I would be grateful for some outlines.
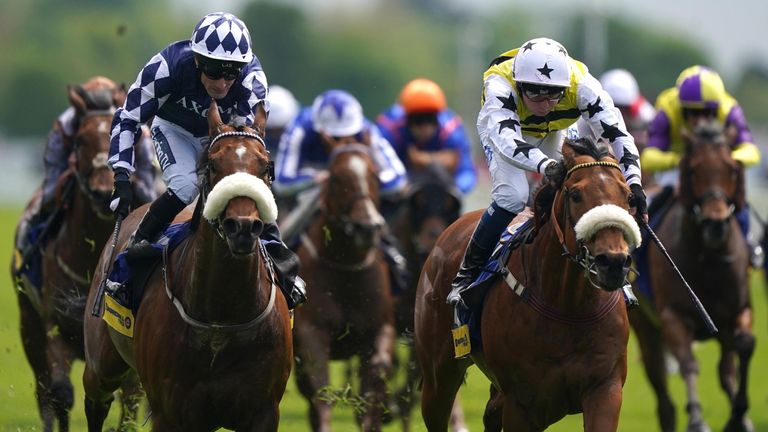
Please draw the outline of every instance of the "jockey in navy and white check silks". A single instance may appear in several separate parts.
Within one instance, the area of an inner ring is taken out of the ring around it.
[[[304,190],[314,184],[314,177],[317,172],[328,168],[330,156],[326,151],[320,134],[313,128],[312,113],[311,107],[305,107],[282,136],[279,144],[279,148],[276,160],[276,177],[273,187],[278,195],[289,196]],[[400,192],[406,185],[406,172],[403,164],[390,144],[381,134],[378,128],[365,118],[360,134],[369,133],[370,137],[373,158],[379,169],[379,179],[382,195]]]
[[[113,119],[109,163],[113,170],[120,167],[133,172],[133,145],[140,135],[139,126],[155,116],[177,125],[196,137],[208,137],[207,112],[211,99],[200,80],[200,73],[196,66],[190,40],[173,43],[151,58],[138,75],[137,79],[130,88],[124,106],[117,111]],[[236,125],[253,125],[255,105],[264,102],[267,91],[267,80],[257,56],[252,56],[251,61],[243,67],[240,74],[225,97],[216,101],[223,121]]]
[[[241,20],[231,14],[222,12],[207,14],[196,26],[191,37],[191,47],[193,51],[208,58],[246,63],[252,61],[251,39],[247,28]]]

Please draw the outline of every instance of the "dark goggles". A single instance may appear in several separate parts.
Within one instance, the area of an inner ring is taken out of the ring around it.
[[[566,89],[562,87],[544,86],[524,84],[521,87],[522,91],[527,98],[534,102],[541,102],[546,100],[554,102],[559,101],[564,95]]]
[[[682,112],[684,118],[698,118],[702,117],[709,118],[715,118],[717,115],[717,109],[713,108],[683,108]]]
[[[212,80],[216,80],[223,79],[229,81],[235,80],[239,77],[244,64],[236,62],[202,60],[198,59],[200,69],[205,76]]]
[[[437,113],[413,113],[407,115],[407,124],[410,125],[438,124]]]

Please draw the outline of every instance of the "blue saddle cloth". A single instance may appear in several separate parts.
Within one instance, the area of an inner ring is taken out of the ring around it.
[[[645,296],[653,303],[654,295],[650,277],[648,254],[648,248],[652,240],[649,233],[645,230],[641,230],[642,240],[642,244],[633,253],[633,257],[638,274],[633,284],[634,288]],[[660,225],[667,211],[660,211],[649,220],[649,225],[654,232]]]
[[[143,293],[143,283],[139,286],[132,286],[132,270],[126,257],[128,251],[124,250],[119,253],[114,260],[112,268],[107,279],[107,286],[115,300],[123,306],[132,310],[135,315],[137,313]],[[161,236],[152,246],[162,253],[165,248],[168,254],[177,248],[184,240],[191,236],[191,222],[187,221],[179,224],[173,224],[166,228]],[[159,261],[153,263],[156,265]]]
[[[467,323],[468,327],[472,351],[482,350],[480,330],[480,324],[485,296],[490,283],[500,276],[508,261],[511,252],[526,240],[525,238],[533,228],[534,219],[530,218],[520,224],[512,225],[504,231],[491,256],[478,277],[470,286],[469,290],[481,290],[481,300],[478,307],[469,309],[457,308],[457,312],[461,321]]]

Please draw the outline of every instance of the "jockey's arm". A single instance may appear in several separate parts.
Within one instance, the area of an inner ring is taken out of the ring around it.
[[[734,142],[736,143],[731,153],[732,157],[741,163],[746,167],[750,167],[758,164],[760,160],[760,152],[758,148],[754,143],[753,137],[747,123],[746,118],[740,106],[737,103],[730,111],[726,119],[726,127],[730,127],[735,128],[736,135]]]
[[[423,151],[418,149],[413,145],[408,147],[408,155],[411,168],[422,169],[431,164],[434,163],[438,164],[446,168],[452,175],[456,171],[459,161],[459,152],[452,149],[446,149],[434,151]]]

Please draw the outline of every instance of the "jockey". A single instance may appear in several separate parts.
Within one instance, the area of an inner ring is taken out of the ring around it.
[[[276,163],[276,177],[273,187],[279,198],[297,196],[299,203],[296,209],[285,219],[286,235],[289,243],[301,233],[319,207],[316,192],[328,176],[327,168],[330,156],[328,144],[365,142],[369,140],[373,159],[379,169],[378,174],[382,198],[399,195],[404,191],[407,181],[405,168],[390,144],[373,124],[364,117],[362,106],[353,95],[343,90],[331,89],[316,97],[311,107],[304,108],[281,138]],[[407,278],[406,262],[395,246],[395,242],[390,233],[385,232],[382,248],[395,272],[396,289],[404,288]],[[306,191],[309,198],[303,198],[298,194]]]
[[[74,107],[70,106],[58,116],[48,136],[44,151],[44,161],[45,173],[42,185],[42,195],[38,209],[34,213],[30,221],[30,225],[37,225],[46,221],[56,208],[56,188],[58,180],[68,167],[70,157],[74,149],[73,144],[74,136],[78,129],[80,120]],[[89,109],[104,110],[114,109],[125,97],[125,90],[109,79],[101,76],[95,76],[79,86],[85,94],[84,98]],[[152,144],[148,137],[148,131],[144,128],[139,136],[138,144],[141,148],[136,155],[136,162],[137,192],[143,195],[142,201],[150,201],[155,197],[153,189],[155,175],[152,163]]]
[[[690,129],[703,122],[716,120],[726,128],[735,128],[737,133],[735,141],[732,145],[731,156],[745,167],[757,165],[760,159],[760,152],[754,142],[744,114],[738,103],[726,90],[720,76],[713,70],[703,66],[697,65],[683,70],[677,79],[676,86],[663,91],[657,98],[656,105],[658,112],[650,125],[648,146],[641,152],[641,162],[645,169],[654,172],[661,172],[657,177],[663,189],[651,201],[650,210],[652,214],[662,207],[670,198],[679,180],[677,167],[685,147],[681,132],[683,128]],[[747,237],[749,230],[749,207],[745,206],[736,216],[743,234]],[[755,268],[759,267],[760,252],[755,245],[750,245],[751,260]]]
[[[471,157],[470,142],[460,117],[447,107],[444,93],[436,83],[428,79],[418,78],[407,83],[400,93],[399,101],[377,117],[377,124],[382,134],[391,144],[408,171],[424,169],[429,163],[437,163],[445,167],[448,172],[453,174],[458,189],[464,194],[472,190],[477,181],[477,173]]]
[[[148,61],[129,90],[124,106],[117,111],[113,120],[109,163],[115,174],[115,188],[111,205],[116,214],[124,216],[129,212],[131,201],[129,174],[133,171],[133,149],[140,126],[153,116],[151,134],[168,190],[151,204],[131,240],[130,248],[134,254],[144,254],[153,249],[150,245],[170,223],[177,214],[198,196],[197,161],[209,142],[207,112],[212,98],[216,100],[224,123],[250,126],[263,134],[267,111],[265,100],[267,93],[267,80],[258,58],[252,53],[250,35],[244,23],[231,13],[216,12],[204,16],[194,28],[191,39],[172,43]],[[298,276],[298,258],[284,245],[276,224],[266,224],[261,237],[280,274],[280,286],[290,309],[305,301],[303,281]]]
[[[611,97],[616,107],[621,113],[628,130],[633,137],[638,150],[642,152],[648,141],[648,128],[656,113],[655,109],[647,99],[640,93],[638,84],[634,76],[625,69],[613,69],[602,74],[599,80],[603,88]],[[644,190],[648,191],[649,187],[656,187],[652,173],[642,172]]]
[[[504,53],[492,61],[485,73],[482,106],[477,119],[477,126],[492,177],[491,204],[483,214],[470,240],[458,273],[454,279],[448,302],[457,306],[474,308],[477,304],[465,294],[472,282],[477,278],[504,230],[515,216],[524,209],[529,195],[529,188],[525,171],[541,172],[551,184],[560,183],[565,176],[563,164],[555,159],[568,128],[579,120],[583,122],[594,139],[598,137],[610,143],[631,191],[631,206],[636,209],[636,218],[646,220],[646,200],[642,186],[638,152],[633,139],[626,129],[620,113],[598,81],[590,74],[584,64],[570,57],[560,43],[548,38],[538,38],[526,42],[522,47]],[[628,283],[623,290],[629,306],[637,302]]]
[[[300,104],[291,92],[283,86],[271,85],[267,97],[267,101],[269,105],[269,115],[267,119],[265,137],[267,148],[271,155],[276,155],[280,138],[285,130],[298,114],[300,109]]]

